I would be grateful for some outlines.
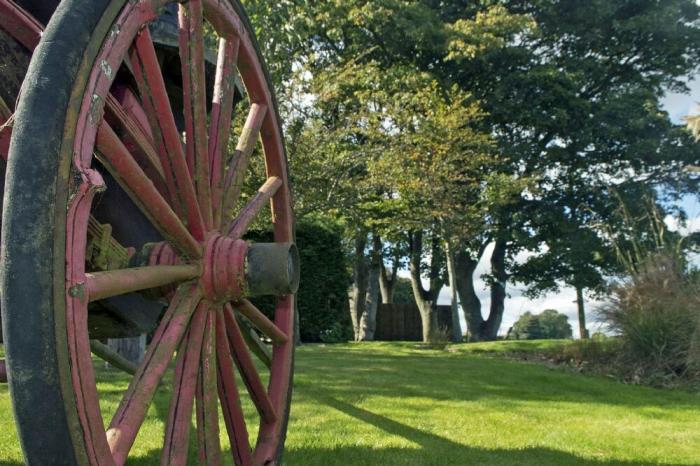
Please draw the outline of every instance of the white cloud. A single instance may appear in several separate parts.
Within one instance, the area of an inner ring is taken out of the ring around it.
[[[686,235],[696,232],[700,231],[700,216],[689,218],[682,226],[676,217],[669,215],[664,219],[664,221],[669,229],[669,230],[674,231],[680,231],[681,234]]]

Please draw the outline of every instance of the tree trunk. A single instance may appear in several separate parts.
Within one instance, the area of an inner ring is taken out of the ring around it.
[[[146,347],[146,336],[145,334],[138,337],[111,339],[108,340],[108,347],[112,349],[125,359],[137,365],[141,362],[144,356]]]
[[[461,329],[461,325],[459,317],[459,309],[457,293],[455,262],[455,251],[449,241],[445,241],[445,251],[446,255],[449,280],[449,284],[451,288],[451,305],[452,327],[452,342],[461,342],[463,338]]]
[[[481,334],[481,329],[483,325],[483,319],[481,311],[481,302],[476,292],[474,284],[474,274],[483,251],[479,253],[478,257],[474,259],[465,251],[458,251],[455,255],[455,280],[457,292],[467,325],[467,335],[468,341],[478,341]]]
[[[429,274],[430,278],[430,289],[426,291],[423,286],[421,278],[421,266],[423,247],[423,236],[422,232],[413,232],[409,234],[410,254],[410,274],[412,287],[415,299],[421,315],[423,342],[429,343],[438,330],[437,325],[437,299],[444,284],[440,276],[440,260],[441,254],[437,238],[433,234],[432,244],[430,270]]]
[[[365,311],[368,282],[368,268],[365,256],[365,251],[367,238],[365,231],[357,231],[355,238],[355,245],[353,269],[353,282],[350,293],[350,310],[353,327],[355,341],[359,341],[361,318]]]
[[[426,343],[433,342],[439,330],[438,326],[437,311],[437,306],[436,301],[424,301],[418,304],[421,316],[422,334],[423,342]]]
[[[576,299],[578,311],[578,319],[580,335],[580,339],[589,339],[589,333],[586,327],[586,320],[584,304],[583,288],[579,286],[576,286],[576,291],[577,299]]]
[[[496,339],[502,320],[504,309],[507,276],[505,264],[505,258],[507,250],[507,239],[499,239],[495,241],[493,253],[491,257],[492,281],[490,288],[491,296],[491,302],[488,319],[483,318],[481,310],[481,304],[474,285],[474,274],[481,258],[489,242],[484,240],[474,258],[467,250],[459,250],[455,255],[455,266],[457,290],[467,324],[469,341],[490,341]]]
[[[396,253],[390,274],[386,268],[383,259],[381,262],[380,287],[382,298],[382,303],[387,304],[392,304],[394,296],[395,286],[397,282],[397,277],[400,257]]]
[[[501,323],[505,306],[507,276],[505,264],[506,245],[506,241],[502,239],[498,239],[495,244],[491,258],[492,280],[490,287],[491,300],[489,316],[483,328],[482,339],[488,341],[496,340]]]
[[[382,259],[382,245],[380,235],[373,234],[373,245],[368,277],[368,284],[365,309],[360,321],[360,328],[359,341],[373,341],[376,328],[376,317],[381,298],[380,289],[380,279]]]

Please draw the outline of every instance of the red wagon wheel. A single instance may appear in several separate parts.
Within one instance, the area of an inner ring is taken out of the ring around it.
[[[149,28],[170,2],[155,0],[63,0],[57,10],[32,61],[16,116],[7,174],[6,206],[3,214],[2,301],[11,390],[23,450],[29,464],[68,464],[119,465],[125,463],[165,373],[174,364],[172,392],[164,435],[161,464],[187,464],[191,422],[196,425],[197,455],[200,464],[221,464],[219,417],[222,413],[235,465],[277,464],[281,455],[289,412],[293,366],[294,294],[298,285],[298,266],[286,162],[274,96],[247,19],[237,0],[191,0],[179,4],[179,51],[183,94],[175,98],[164,77],[162,58],[156,52]],[[91,352],[90,312],[93,304],[131,293],[142,293],[168,302],[147,351],[115,413],[104,425]],[[110,203],[110,191],[124,192],[129,198],[118,206],[124,218],[145,219],[162,241],[123,245],[129,252],[131,267],[108,270],[91,269],[88,245],[99,209]],[[264,156],[267,180],[240,210],[242,188],[258,139]],[[228,154],[236,76],[244,83],[248,113],[232,157]],[[271,204],[274,244],[251,244],[241,238],[266,206]],[[238,324],[243,317],[273,343],[269,371],[250,356],[266,350]],[[219,38],[212,99],[208,100],[205,36]],[[250,438],[240,402],[246,392],[260,417],[257,440]],[[277,295],[274,317],[271,321],[247,299],[259,295]],[[173,105],[182,99],[182,112]]]

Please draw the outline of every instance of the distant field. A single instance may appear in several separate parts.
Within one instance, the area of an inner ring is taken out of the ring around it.
[[[572,374],[538,365],[512,361],[492,356],[515,348],[519,350],[553,343],[535,342],[504,342],[460,345],[447,352],[418,349],[414,343],[388,343],[304,346],[298,351],[295,393],[287,445],[286,464],[291,465],[558,465],[576,464],[591,465],[700,464],[700,395],[625,385],[604,378]],[[167,390],[163,388],[137,446],[140,457],[134,464],[158,464],[157,447],[162,435],[162,418],[167,412]],[[0,464],[19,464],[21,457],[10,413],[10,405],[6,387],[0,387]],[[126,380],[114,372],[101,387],[105,409],[113,409]]]

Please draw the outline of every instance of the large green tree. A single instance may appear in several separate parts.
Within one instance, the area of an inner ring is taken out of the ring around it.
[[[474,129],[479,113],[479,106],[469,94],[454,87],[445,87],[428,72],[416,66],[416,57],[424,68],[441,55],[447,35],[437,14],[421,2],[389,1],[347,1],[304,4],[304,10],[287,5],[281,10],[291,17],[290,24],[304,23],[300,29],[306,35],[295,45],[270,44],[267,49],[300,51],[291,60],[294,66],[280,70],[290,78],[277,80],[287,90],[292,88],[306,97],[308,106],[290,110],[288,131],[293,180],[298,187],[297,210],[301,214],[322,211],[343,219],[347,225],[355,279],[351,294],[351,311],[358,338],[371,333],[371,317],[376,307],[375,285],[383,267],[375,259],[385,237],[411,245],[414,289],[424,317],[425,339],[432,331],[436,300],[445,279],[433,280],[431,289],[423,290],[422,273],[430,268],[430,276],[444,277],[444,263],[441,238],[456,225],[481,223],[481,219],[466,215],[478,205],[485,186],[481,174],[492,164],[484,155],[484,149],[490,150],[486,128]],[[281,33],[279,41],[293,41],[294,35]],[[430,237],[431,247],[423,247],[421,239],[424,235]],[[421,264],[426,257],[435,264],[428,269]],[[253,14],[265,14],[266,8],[260,4]],[[413,231],[413,241],[405,241],[406,231]]]
[[[440,64],[438,73],[473,93],[480,101],[488,117],[486,122],[497,136],[500,151],[510,162],[510,173],[532,179],[536,184],[521,194],[519,201],[497,211],[490,240],[495,244],[492,256],[490,320],[498,322],[503,310],[504,289],[515,255],[530,244],[528,236],[538,218],[551,214],[552,205],[560,205],[558,218],[549,219],[556,225],[581,224],[579,205],[566,203],[572,192],[587,191],[596,195],[609,186],[621,183],[659,184],[684,177],[683,166],[697,162],[698,153],[687,150],[688,136],[670,123],[668,115],[660,109],[660,98],[667,89],[684,90],[684,78],[697,71],[700,60],[698,17],[699,8],[692,0],[652,1],[592,1],[588,2],[540,0],[499,2],[433,2],[433,6],[452,27],[448,58]],[[501,47],[487,49],[473,36],[504,25],[512,34],[507,38],[495,34],[491,43]],[[482,339],[495,338],[497,327],[492,326],[471,329]],[[468,293],[462,299],[465,309],[473,306],[474,295]],[[569,235],[567,247],[576,248],[578,237]],[[465,267],[459,276],[469,282],[469,269]],[[562,240],[558,228],[549,228],[555,238]],[[565,279],[567,272],[562,269],[558,279]]]
[[[697,149],[690,149],[688,134],[672,124],[658,103],[665,90],[684,90],[684,79],[697,70],[700,56],[699,8],[693,0],[589,0],[475,0],[335,0],[319,2],[288,0],[276,8],[258,0],[246,2],[265,28],[263,48],[275,61],[287,53],[287,61],[273,68],[276,83],[295,105],[287,110],[285,119],[300,213],[323,211],[344,218],[361,276],[369,277],[370,252],[378,250],[371,238],[397,236],[397,230],[420,232],[452,245],[457,288],[473,339],[493,339],[497,335],[505,307],[506,284],[512,277],[515,256],[524,249],[537,250],[550,243],[555,251],[566,251],[595,238],[578,241],[608,211],[585,198],[602,194],[609,186],[630,183],[662,186],[672,180],[680,193],[693,187],[683,166],[699,166]],[[485,250],[490,250],[491,273],[487,277],[492,303],[485,317],[475,289],[474,271]],[[575,286],[585,273],[572,280],[566,267],[551,268],[551,279]],[[470,137],[458,144],[467,129],[474,135],[487,135],[496,142],[486,151]],[[558,255],[576,265],[590,259],[586,254]],[[442,144],[433,134],[449,138],[450,144]],[[588,280],[582,289],[595,288]]]

